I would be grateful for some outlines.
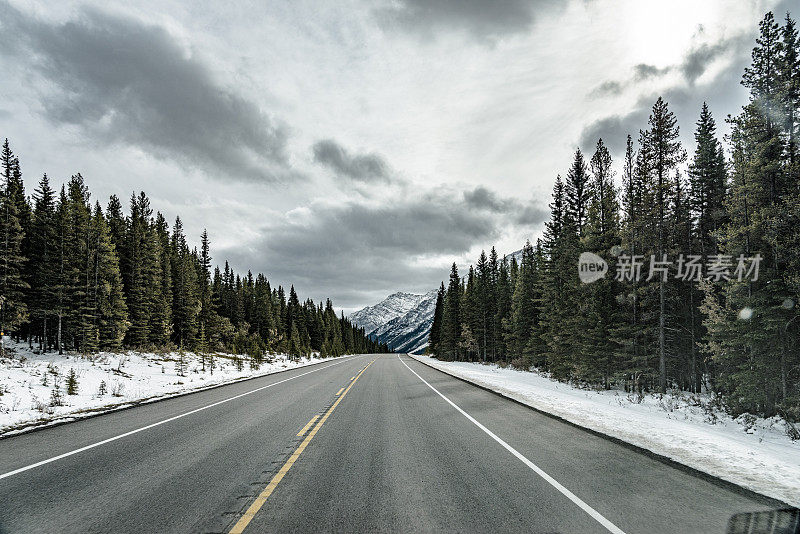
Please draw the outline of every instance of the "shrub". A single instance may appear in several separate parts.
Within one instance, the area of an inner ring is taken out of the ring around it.
[[[76,395],[78,392],[78,381],[77,374],[73,368],[71,368],[66,381],[66,389],[68,395]]]
[[[51,392],[49,407],[63,406],[64,404],[62,395],[58,384],[55,384]]]

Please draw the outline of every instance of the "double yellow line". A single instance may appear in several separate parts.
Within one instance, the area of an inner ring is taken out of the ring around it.
[[[272,478],[268,484],[249,507],[229,532],[232,534],[239,534],[243,532],[255,515],[261,508],[277,486],[308,445],[315,435],[349,391],[358,379],[375,360],[372,360],[352,379],[350,383],[337,399],[317,423],[277,473]],[[313,425],[318,416],[315,416],[297,436],[302,436],[309,427]]]

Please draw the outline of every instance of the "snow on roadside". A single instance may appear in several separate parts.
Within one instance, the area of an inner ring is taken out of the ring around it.
[[[785,422],[778,418],[764,419],[745,415],[735,419],[712,405],[710,396],[682,394],[669,395],[647,394],[641,401],[623,391],[591,391],[553,380],[538,373],[467,362],[444,362],[425,356],[411,356],[416,359],[450,374],[467,380],[586,428],[617,438],[701,471],[795,506],[800,506],[800,442],[792,442],[787,435]]]
[[[250,377],[260,376],[324,361],[316,357],[294,360],[285,355],[273,355],[257,369],[251,369],[248,357],[238,356],[241,365],[237,365],[237,356],[226,354],[215,354],[213,376],[207,356],[205,373],[199,354],[183,353],[183,372],[181,377],[181,355],[177,352],[161,354],[130,351],[123,353],[102,352],[87,356],[72,354],[58,355],[56,351],[38,355],[25,344],[12,342],[5,337],[6,358],[0,357],[0,436],[6,436],[38,426],[85,417],[140,402],[172,396]],[[77,395],[68,395],[66,384],[71,370],[75,371],[78,383]],[[54,388],[58,391],[62,405],[53,397]]]

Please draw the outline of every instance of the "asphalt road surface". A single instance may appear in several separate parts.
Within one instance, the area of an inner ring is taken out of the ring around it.
[[[432,369],[408,357],[391,354],[348,357],[43,430],[0,440],[0,532],[104,532],[123,533],[222,532],[485,532],[640,533],[723,532],[731,514],[773,508],[780,504],[695,474],[541,414]]]

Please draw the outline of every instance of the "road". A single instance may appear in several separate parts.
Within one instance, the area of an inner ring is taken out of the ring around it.
[[[0,532],[254,532],[491,532],[634,533],[723,532],[732,513],[768,509],[779,504],[697,475],[549,417],[434,370],[406,356],[391,354],[348,357],[0,440]]]

